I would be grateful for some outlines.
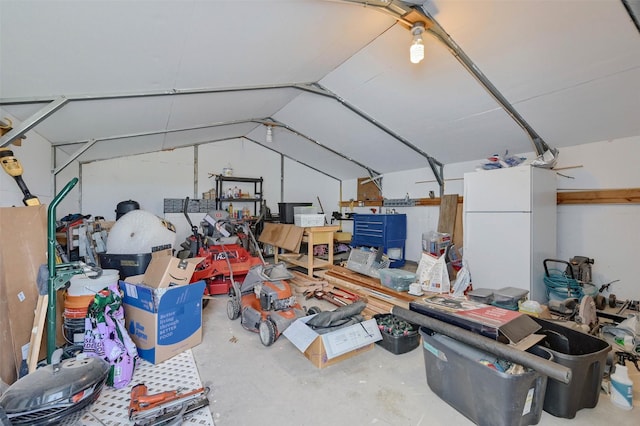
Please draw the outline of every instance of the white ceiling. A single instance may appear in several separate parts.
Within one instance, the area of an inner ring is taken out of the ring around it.
[[[530,137],[435,37],[425,34],[426,59],[416,66],[408,61],[410,31],[386,13],[353,2],[317,0],[258,0],[34,1],[0,0],[0,107],[20,120],[27,120],[60,95],[71,100],[32,129],[70,155],[90,140],[99,140],[79,157],[80,162],[240,137],[264,144],[288,157],[342,180],[365,176],[368,169],[376,173],[427,167],[427,155],[444,164],[486,157],[493,153],[534,151]],[[621,0],[567,1],[436,0],[415,4],[432,16],[543,140],[553,148],[640,135],[640,36]],[[275,120],[274,142],[266,144],[263,120]]]

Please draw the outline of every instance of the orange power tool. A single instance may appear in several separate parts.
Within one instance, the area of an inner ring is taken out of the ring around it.
[[[164,424],[168,421],[182,415],[208,405],[209,403],[207,396],[209,388],[203,387],[185,393],[181,393],[181,389],[166,391],[154,394],[148,394],[147,386],[143,384],[137,384],[132,388],[130,396],[129,413],[129,419],[137,425],[143,425],[148,426]]]

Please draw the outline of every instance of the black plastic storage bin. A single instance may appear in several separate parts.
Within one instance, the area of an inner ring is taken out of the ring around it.
[[[477,425],[486,426],[524,426],[537,424],[541,417],[548,377],[532,369],[520,375],[510,375],[489,367],[479,362],[481,360],[490,360],[496,357],[426,328],[422,326],[419,331],[423,341],[423,349],[427,381],[430,389],[451,406]],[[553,356],[548,350],[536,345],[527,351],[548,360],[552,360]]]
[[[594,408],[598,402],[602,378],[606,364],[607,353],[611,350],[611,346],[605,341],[596,337],[568,328],[550,321],[533,317],[533,319],[543,327],[539,334],[545,334],[546,338],[540,343],[553,354],[555,362],[571,369],[572,378],[569,384],[560,383],[554,380],[548,381],[544,407],[545,411],[557,417],[568,418],[574,418],[578,410],[585,408]]]
[[[152,258],[152,253],[134,254],[114,254],[100,253],[98,255],[101,269],[115,269],[119,271],[121,280],[131,276],[144,274]]]
[[[403,354],[411,351],[418,347],[420,342],[419,327],[418,325],[399,319],[392,314],[377,314],[373,316],[380,328],[380,332],[382,336],[382,340],[377,341],[376,343],[385,349],[395,354]],[[402,325],[407,324],[406,333],[397,335],[385,329],[381,324],[386,319],[393,319],[399,322],[402,321]]]
[[[294,207],[308,207],[314,204],[310,202],[295,202],[293,203],[278,203],[279,211],[279,222],[286,224],[294,224]]]

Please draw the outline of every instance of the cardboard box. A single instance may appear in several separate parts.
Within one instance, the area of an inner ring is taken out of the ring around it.
[[[409,304],[410,310],[475,332],[506,344],[511,344],[525,350],[545,336],[534,334],[542,328],[529,316],[521,313],[474,301],[451,297],[447,295],[438,295],[422,298]]]
[[[336,364],[344,360],[372,349],[375,342],[382,339],[378,326],[374,318],[348,327],[341,328],[326,334],[319,334],[305,323],[314,316],[312,315],[297,319],[282,334],[295,345],[314,366],[321,368]]]
[[[152,258],[144,274],[126,278],[126,282],[143,283],[156,288],[164,288],[173,285],[183,285],[189,283],[197,265],[205,259],[201,257],[181,259],[172,256],[171,248],[152,253]]]
[[[139,356],[152,363],[157,364],[199,344],[202,338],[202,298],[206,282],[200,281],[188,284],[196,266],[203,258],[179,259],[171,256],[170,251],[154,253],[154,255],[144,275],[129,277],[124,281],[120,281],[120,287],[124,293],[123,304],[125,312],[125,323],[130,336],[137,346]]]
[[[2,329],[0,336],[0,377],[6,384],[13,384],[17,378],[20,366],[27,352],[31,338],[35,311],[39,295],[36,283],[40,264],[46,264],[47,242],[47,205],[0,208],[0,322]],[[43,336],[40,354],[45,354],[46,337]],[[58,325],[61,323],[58,315]]]

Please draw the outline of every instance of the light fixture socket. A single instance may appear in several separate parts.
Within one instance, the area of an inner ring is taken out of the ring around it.
[[[266,134],[265,141],[268,143],[272,143],[273,141],[273,130],[272,126],[268,125],[266,125]]]

